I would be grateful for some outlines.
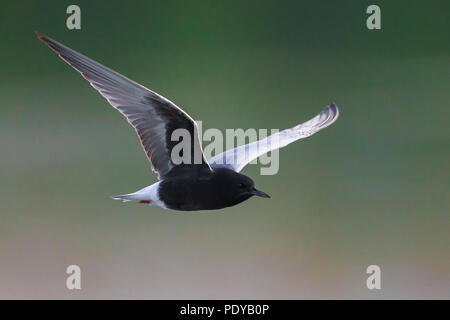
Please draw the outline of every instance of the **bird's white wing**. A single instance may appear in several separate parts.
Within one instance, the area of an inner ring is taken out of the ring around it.
[[[289,129],[283,130],[263,139],[231,149],[213,157],[208,160],[212,168],[226,167],[235,171],[239,172],[251,161],[266,153],[283,147],[297,140],[308,137],[321,130],[327,127],[336,121],[339,115],[339,111],[337,105],[333,103],[331,105],[327,106],[316,116],[310,120]]]
[[[37,33],[38,38],[52,49],[66,62],[79,72],[115,108],[123,114],[135,129],[140,139],[143,148],[151,164],[154,171],[158,173],[161,179],[175,171],[199,169],[211,169],[203,154],[201,145],[198,135],[198,129],[196,124],[190,116],[172,102],[158,94],[114,71],[42,34]],[[191,159],[190,163],[176,161],[176,165],[171,157],[171,151],[177,142],[171,140],[172,132],[176,129],[186,129],[189,133],[191,138]],[[197,159],[200,155],[201,160]]]

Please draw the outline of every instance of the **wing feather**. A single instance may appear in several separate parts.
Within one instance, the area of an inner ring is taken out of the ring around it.
[[[37,32],[38,38],[46,44],[64,60],[82,75],[109,103],[126,117],[128,121],[135,129],[140,139],[143,148],[152,165],[152,169],[159,174],[160,179],[167,176],[174,167],[190,170],[198,167],[211,170],[207,161],[203,156],[196,123],[190,116],[172,102],[162,96],[105,66],[77,52],[42,34]],[[179,127],[188,130],[192,141],[191,155],[194,160],[194,153],[202,154],[202,163],[196,164],[192,160],[190,164],[181,164],[175,165],[171,158],[171,150],[175,144],[171,139],[172,132]]]
[[[226,151],[209,159],[212,168],[225,167],[233,170],[239,172],[251,161],[266,153],[283,147],[297,140],[308,137],[334,123],[337,119],[339,115],[339,110],[336,104],[332,103],[324,108],[318,115],[306,122],[285,130],[276,133],[263,139],[244,145]]]

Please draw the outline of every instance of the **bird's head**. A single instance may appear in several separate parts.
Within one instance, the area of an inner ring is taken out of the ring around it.
[[[221,184],[224,186],[222,196],[227,199],[228,205],[234,205],[244,201],[248,199],[253,196],[257,196],[265,198],[271,198],[268,194],[255,188],[255,184],[253,180],[247,176],[228,169],[223,169],[218,171],[217,177],[225,183]]]

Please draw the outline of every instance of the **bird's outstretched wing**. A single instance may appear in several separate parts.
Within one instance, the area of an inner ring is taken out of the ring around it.
[[[320,113],[310,120],[289,129],[283,130],[263,139],[244,145],[226,151],[209,159],[209,162],[212,168],[225,167],[233,170],[239,172],[251,161],[266,153],[283,147],[297,140],[308,137],[321,130],[327,127],[336,121],[339,115],[339,111],[337,105],[333,103],[325,107]]]
[[[40,33],[36,32],[39,39],[46,44],[66,62],[79,72],[115,108],[123,114],[135,129],[140,139],[143,148],[152,165],[153,171],[158,172],[160,180],[175,171],[185,170],[204,169],[211,170],[208,163],[204,158],[196,124],[191,117],[180,108],[164,97],[87,57]],[[172,149],[178,142],[171,139],[174,129],[185,129],[190,133],[191,153],[190,161],[174,161],[171,156]]]

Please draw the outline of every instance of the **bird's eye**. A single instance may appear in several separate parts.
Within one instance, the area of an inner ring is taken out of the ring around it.
[[[238,184],[239,188],[245,188],[245,185],[242,183],[240,183]]]

